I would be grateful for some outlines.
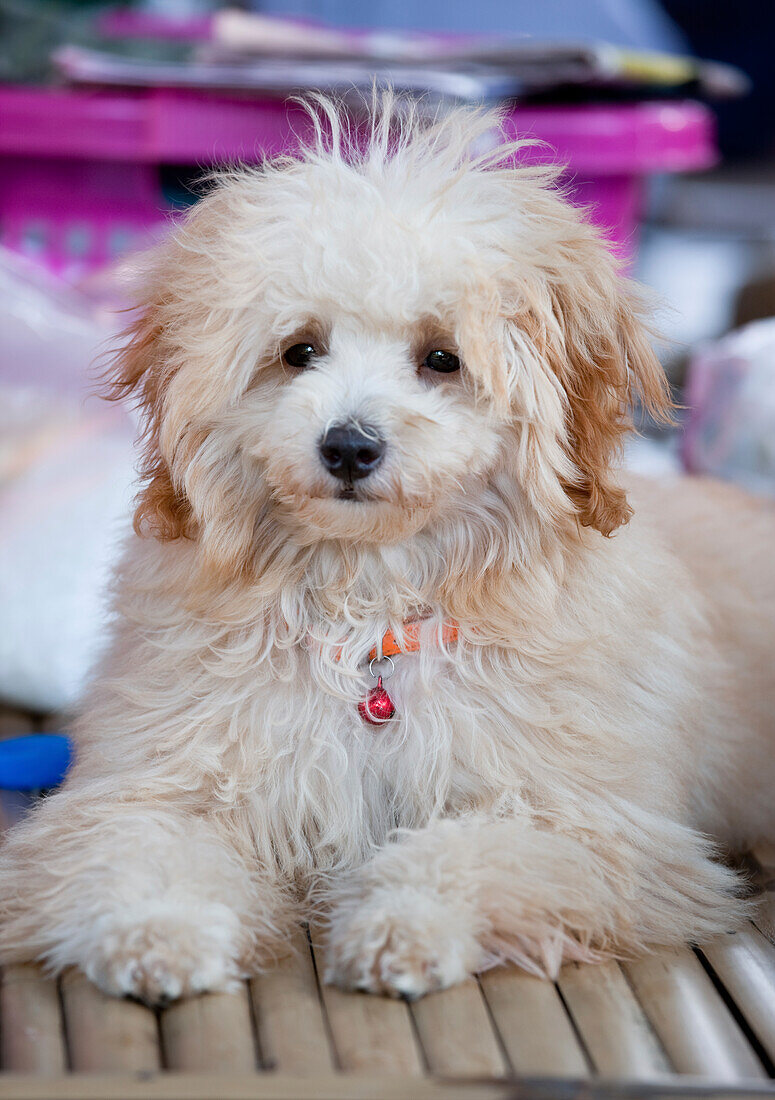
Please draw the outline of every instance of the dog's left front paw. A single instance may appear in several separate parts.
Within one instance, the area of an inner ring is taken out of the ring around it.
[[[375,890],[361,899],[349,898],[334,909],[329,924],[325,981],[341,987],[413,999],[462,981],[482,965],[483,955],[471,917],[450,907],[439,898],[411,888]]]

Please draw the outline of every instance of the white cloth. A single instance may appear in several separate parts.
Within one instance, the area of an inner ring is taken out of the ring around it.
[[[46,408],[36,392],[2,390],[0,420],[0,650],[0,698],[34,710],[66,709],[76,700],[100,648],[106,625],[106,586],[128,524],[134,476],[131,426],[116,411],[98,408],[86,414],[75,404],[56,399]]]
[[[90,365],[120,323],[106,324],[74,290],[55,283],[0,249],[0,699],[35,710],[67,709],[77,698],[105,636],[107,582],[128,524],[134,477],[133,425],[124,411],[89,395],[94,388]]]

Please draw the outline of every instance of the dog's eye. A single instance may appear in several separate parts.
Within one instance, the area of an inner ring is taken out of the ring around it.
[[[316,354],[316,350],[312,344],[302,342],[291,346],[283,353],[283,361],[288,365],[298,369],[303,369],[309,366],[312,359]]]
[[[452,353],[441,349],[435,349],[428,354],[422,364],[429,369],[441,373],[452,373],[460,369],[460,362],[458,357]]]

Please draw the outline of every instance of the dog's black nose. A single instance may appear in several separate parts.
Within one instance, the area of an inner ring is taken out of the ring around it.
[[[319,450],[324,465],[332,475],[346,482],[351,482],[368,477],[378,466],[382,460],[385,449],[385,443],[376,430],[367,425],[360,427],[350,424],[341,424],[330,427],[320,441]]]

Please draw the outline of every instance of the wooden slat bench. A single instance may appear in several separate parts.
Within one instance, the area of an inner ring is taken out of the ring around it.
[[[105,997],[77,971],[51,981],[35,966],[7,967],[0,988],[0,1098],[133,1097],[159,1098],[380,1097],[549,1100],[569,1098],[775,1095],[775,846],[763,846],[753,854],[763,893],[759,918],[739,933],[724,937],[702,950],[662,951],[637,962],[566,966],[555,984],[543,982],[513,968],[494,969],[464,983],[411,1004],[322,986],[322,950],[304,928],[297,929],[290,953],[271,970],[245,983],[237,993],[200,996],[156,1012],[142,1005]],[[57,723],[0,713],[0,737]]]

